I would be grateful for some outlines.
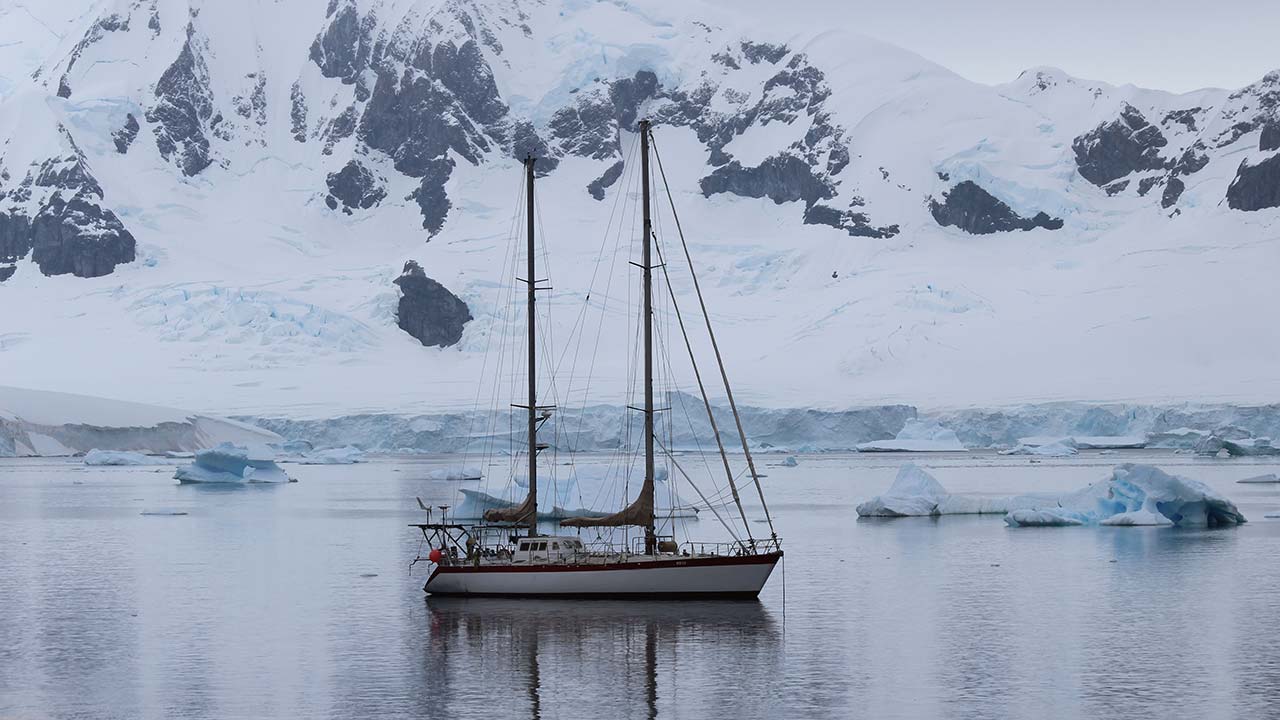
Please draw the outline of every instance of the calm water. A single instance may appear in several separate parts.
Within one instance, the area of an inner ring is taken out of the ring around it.
[[[855,503],[887,488],[902,457],[802,457],[797,468],[768,467],[770,500],[789,555],[757,603],[654,603],[423,599],[423,570],[408,571],[419,542],[405,524],[419,520],[412,498],[451,503],[454,484],[422,480],[432,463],[389,459],[353,467],[289,467],[302,482],[286,486],[215,489],[173,485],[170,468],[88,468],[64,461],[0,460],[0,717],[441,717],[643,718],[650,717],[1258,717],[1280,714],[1280,523],[1262,516],[1280,511],[1280,486],[1236,486],[1234,479],[1280,470],[1280,466],[1134,453],[1030,464],[1028,460],[978,455],[919,458],[950,490],[998,494],[1074,489],[1104,477],[1115,462],[1144,459],[1210,483],[1235,499],[1251,522],[1237,529],[1206,531],[1139,528],[1007,529],[997,516],[857,521]],[[143,510],[184,510],[188,516],[142,516]],[[715,521],[702,520],[700,534],[716,535]]]

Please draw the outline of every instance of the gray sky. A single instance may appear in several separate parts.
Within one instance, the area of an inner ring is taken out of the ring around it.
[[[708,0],[714,4],[756,16],[763,22],[813,28],[829,22],[844,22],[849,29],[904,47],[975,81],[992,84],[1013,80],[1021,70],[1038,65],[1057,66],[1077,77],[1181,92],[1207,87],[1237,88],[1259,79],[1267,71],[1280,68],[1280,0],[977,0],[949,2],[940,0]]]

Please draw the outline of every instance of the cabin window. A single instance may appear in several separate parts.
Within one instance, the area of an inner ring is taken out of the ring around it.
[[[519,547],[519,551],[524,552],[528,551],[529,550],[529,546],[530,544],[526,542],[522,543],[521,543]]]
[[[560,548],[560,546],[558,542],[553,542],[552,545],[551,549],[553,550],[557,550],[557,552]]]
[[[537,548],[538,551],[545,551],[547,546],[547,542],[539,542]]]

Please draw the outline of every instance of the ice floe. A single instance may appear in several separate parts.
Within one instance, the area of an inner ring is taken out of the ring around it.
[[[908,421],[893,440],[880,440],[856,444],[856,449],[860,452],[961,452],[968,450],[960,441],[955,432],[935,422],[927,422],[914,419]]]
[[[456,481],[477,480],[483,478],[483,473],[480,467],[476,466],[459,466],[432,470],[426,474],[425,479],[435,481]]]
[[[1242,457],[1280,455],[1280,448],[1273,445],[1270,437],[1248,437],[1236,432],[1217,432],[1202,439],[1195,448],[1197,454],[1206,455]]]
[[[149,456],[141,453],[129,451],[111,451],[92,449],[83,458],[84,464],[88,466],[135,466],[166,465],[173,464],[165,458]]]
[[[797,458],[793,455],[787,457],[778,464],[782,467],[794,467],[798,466],[798,462]]]
[[[1076,455],[1078,451],[1075,447],[1062,441],[1039,445],[1032,445],[1022,444],[1010,449],[999,451],[999,455],[1020,456],[1065,457]]]
[[[214,448],[198,451],[194,463],[178,468],[175,477],[182,483],[285,483],[291,480],[275,462],[271,454],[264,449],[252,449],[223,442]]]
[[[1259,475],[1246,478],[1237,481],[1238,484],[1269,484],[1280,483],[1280,478],[1274,473],[1269,473],[1267,474]]]

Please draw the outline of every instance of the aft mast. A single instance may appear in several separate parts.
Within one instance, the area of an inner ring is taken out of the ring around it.
[[[537,457],[538,451],[537,434],[536,335],[536,317],[535,312],[536,292],[535,255],[535,202],[534,189],[535,175],[534,168],[536,160],[530,155],[525,161],[527,196],[527,277],[525,281],[527,286],[528,404],[527,408],[528,428],[528,475],[529,503],[532,509],[528,518],[529,533],[531,537],[537,535]]]
[[[641,502],[648,506],[649,512],[645,529],[645,555],[652,555],[656,553],[655,512],[655,454],[653,380],[653,358],[652,335],[653,330],[651,249],[652,243],[649,154],[650,121],[642,120],[639,124],[641,135],[641,173],[642,177],[643,231],[644,235],[642,252],[644,339],[644,411],[645,473]]]

